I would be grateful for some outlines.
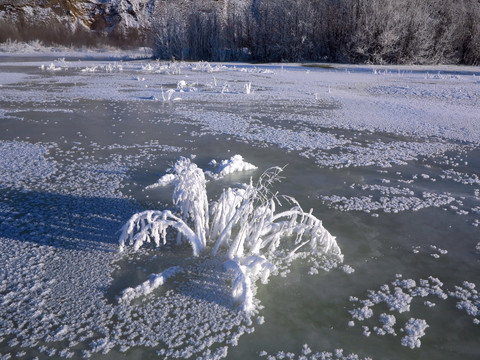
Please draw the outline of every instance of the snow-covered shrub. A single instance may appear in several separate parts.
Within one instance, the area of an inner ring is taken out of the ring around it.
[[[294,198],[277,195],[271,191],[272,185],[279,180],[279,175],[282,169],[277,167],[267,170],[254,185],[252,181],[242,187],[225,189],[217,201],[208,204],[204,172],[188,159],[180,158],[165,176],[158,181],[157,185],[174,184],[173,202],[178,210],[178,214],[168,210],[149,210],[133,215],[123,228],[120,240],[120,251],[127,245],[133,245],[134,250],[138,250],[145,242],[154,242],[157,247],[167,242],[167,229],[172,228],[178,230],[177,243],[185,241],[191,245],[194,256],[198,256],[210,246],[212,255],[225,258],[225,269],[233,274],[233,296],[247,313],[255,310],[253,299],[255,292],[254,283],[260,278],[264,284],[271,275],[297,258],[310,259],[315,269],[335,267],[338,263],[343,261],[343,256],[334,238],[323,226],[321,221],[310,212],[305,212]],[[287,211],[277,212],[277,207],[282,205],[281,201],[289,203],[291,207]]]

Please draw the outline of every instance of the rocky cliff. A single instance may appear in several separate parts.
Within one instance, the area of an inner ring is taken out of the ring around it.
[[[4,41],[10,38],[14,40],[29,40],[38,39],[46,41],[69,42],[83,38],[97,37],[135,40],[140,43],[145,42],[147,37],[157,0],[0,0],[0,41]]]

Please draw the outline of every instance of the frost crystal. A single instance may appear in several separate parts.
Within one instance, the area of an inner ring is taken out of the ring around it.
[[[368,299],[360,300],[355,297],[350,296],[350,301],[358,305],[348,312],[352,315],[352,319],[356,319],[361,322],[373,317],[374,313],[373,309],[376,305],[388,307],[389,311],[401,313],[410,311],[410,306],[414,297],[420,297],[435,296],[443,300],[448,297],[442,288],[443,284],[440,280],[431,276],[427,279],[420,279],[418,282],[412,279],[403,279],[402,274],[397,274],[395,280],[390,283],[394,286],[393,292],[388,284],[382,285],[378,291],[368,290]],[[402,345],[412,348],[420,347],[420,338],[425,334],[424,331],[428,326],[424,320],[409,319],[404,329],[399,329],[407,334],[401,341]],[[476,297],[475,284],[464,282],[464,287],[456,287],[456,292],[449,294],[463,300],[457,303],[457,308],[463,309],[473,316],[477,315],[475,304]],[[394,327],[397,323],[395,316],[387,313],[382,313],[379,318],[380,326],[374,326],[373,330],[375,334],[382,336],[388,335],[397,336],[397,334]],[[371,333],[369,326],[362,326],[364,335],[370,337]],[[430,308],[436,305],[428,300],[423,304]],[[347,326],[354,326],[353,321],[349,321]]]
[[[457,298],[459,300],[456,305],[457,309],[465,311],[470,316],[474,317],[473,322],[478,325],[478,319],[476,317],[480,316],[480,295],[476,288],[476,284],[466,281],[463,282],[463,287],[455,286],[455,292],[450,292],[450,296]]]
[[[302,348],[300,353],[296,353],[298,354],[282,351],[278,351],[276,355],[270,355],[265,351],[261,351],[258,356],[265,357],[270,360],[281,359],[304,360],[308,359],[313,360],[319,359],[320,360],[373,360],[370,358],[361,358],[356,354],[351,354],[345,355],[343,349],[336,349],[332,352],[322,351],[324,352],[313,352],[307,344],[304,344]]]
[[[405,330],[406,336],[402,338],[401,343],[404,346],[409,347],[412,349],[421,346],[420,338],[425,335],[425,331],[429,326],[424,319],[416,319],[412,318],[408,320],[405,326]]]

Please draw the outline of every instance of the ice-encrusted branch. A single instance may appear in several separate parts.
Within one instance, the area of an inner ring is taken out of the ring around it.
[[[129,287],[122,291],[121,295],[118,299],[119,303],[125,303],[129,302],[138,297],[147,295],[153,291],[157,288],[163,285],[167,279],[183,271],[181,267],[177,266],[169,268],[158,274],[151,274],[148,280],[139,285],[134,288]]]
[[[276,214],[276,206],[280,202],[278,196],[271,192],[270,187],[277,180],[282,168],[272,168],[262,175],[256,186],[251,183],[240,189],[229,189],[223,192],[218,201],[212,205],[212,222],[210,240],[215,240],[213,255],[217,255],[223,247],[226,255],[230,260],[226,262],[226,266],[234,275],[233,297],[240,303],[243,310],[250,313],[254,310],[253,299],[254,284],[259,277],[266,282],[271,272],[274,272],[283,261],[290,261],[297,257],[316,257],[329,256],[334,259],[333,263],[342,261],[343,257],[334,237],[323,227],[322,222],[310,212],[305,212],[294,198],[283,197],[294,205],[291,209]]]
[[[172,197],[173,204],[177,206],[180,211],[180,216],[185,223],[192,223],[196,234],[201,243],[202,250],[206,245],[206,238],[209,226],[209,219],[208,202],[206,190],[206,180],[202,169],[199,168],[187,158],[180,157],[167,174],[160,178],[156,183],[149,186],[146,188],[152,188],[160,186],[175,185]],[[180,236],[176,241],[180,243]]]
[[[254,287],[252,286],[258,278],[262,279],[262,282],[266,282],[270,274],[274,269],[274,265],[268,261],[262,256],[251,256],[237,261],[231,260],[226,261],[224,264],[225,269],[233,273],[233,277],[232,296],[235,301],[240,304],[243,311],[250,313],[255,310],[254,299]]]
[[[140,213],[134,214],[122,228],[121,235],[119,240],[120,246],[119,250],[122,252],[126,245],[133,245],[133,249],[136,251],[145,243],[154,242],[157,247],[166,244],[167,229],[170,227],[174,228],[185,237],[190,244],[192,248],[194,256],[198,256],[204,248],[204,244],[201,240],[182,219],[174,215],[168,210],[160,211],[152,210],[148,210]]]
[[[295,205],[290,209],[280,213],[276,213],[276,205],[279,201],[278,197],[270,192],[269,188],[281,170],[275,168],[264,174],[256,186],[249,184],[245,189],[241,189],[224,191],[218,202],[212,205],[212,211],[215,215],[212,220],[212,231],[209,237],[216,242],[212,252],[215,256],[221,247],[228,247],[227,256],[231,259],[263,253],[267,256],[275,255],[277,249],[281,247],[285,250],[285,242],[295,247],[288,255],[292,258],[301,248],[308,249],[313,255],[331,254],[341,257],[341,252],[334,238],[322,225],[322,221],[315,217],[312,212],[306,213],[293,198],[286,198]],[[295,239],[290,239],[295,234]],[[303,238],[309,238],[305,242]],[[232,237],[233,232],[236,236]]]
[[[182,217],[185,222],[190,221],[194,224],[194,230],[202,245],[202,248],[206,246],[206,236],[209,226],[209,220],[208,201],[206,189],[206,180],[202,169],[199,168],[187,158],[181,157],[172,168],[172,172],[177,178],[172,198],[173,202],[180,210]]]

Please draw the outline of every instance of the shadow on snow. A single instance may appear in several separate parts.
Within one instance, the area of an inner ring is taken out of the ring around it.
[[[139,209],[128,200],[123,199],[92,197],[83,197],[52,193],[5,189],[0,189],[0,237],[31,242],[43,245],[69,249],[92,249],[108,251],[116,250],[120,228],[131,215]]]

